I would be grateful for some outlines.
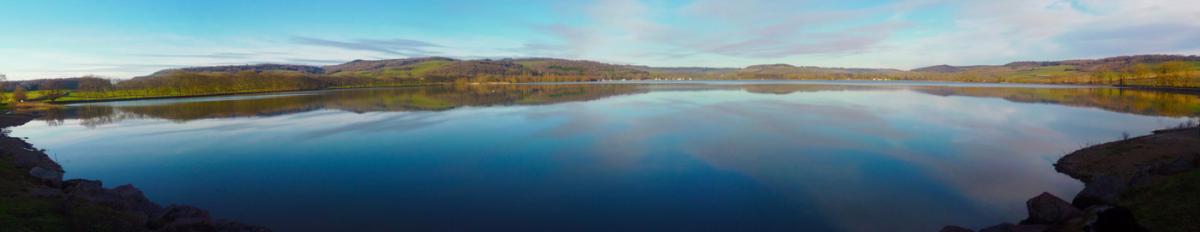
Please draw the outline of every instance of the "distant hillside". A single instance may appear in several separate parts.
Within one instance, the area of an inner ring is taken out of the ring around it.
[[[776,64],[754,65],[743,68],[661,67],[610,64],[592,61],[549,58],[537,58],[464,60],[442,57],[429,57],[381,60],[356,60],[346,63],[321,67],[301,65],[271,64],[229,66],[197,67],[162,70],[150,76],[161,76],[175,72],[223,74],[251,71],[262,74],[301,75],[324,79],[332,85],[379,85],[386,82],[442,82],[468,79],[472,82],[531,82],[554,81],[584,81],[626,79],[803,79],[830,80],[857,79],[964,81],[970,82],[1076,83],[1152,85],[1159,86],[1198,86],[1189,77],[1200,71],[1200,56],[1164,55],[1137,55],[1094,59],[1054,61],[1024,61],[998,65],[980,65],[964,66],[938,65],[909,70],[862,68],[833,68]],[[1166,63],[1171,63],[1171,78],[1156,78]]]
[[[168,74],[172,72],[209,72],[234,73],[244,71],[264,72],[273,71],[278,71],[295,72],[307,74],[322,74],[326,71],[321,67],[302,65],[278,64],[256,64],[254,65],[242,65],[220,66],[190,67],[186,68],[170,69],[162,70],[149,75],[152,76],[160,76]]]
[[[631,68],[626,66],[609,64],[592,61],[580,60],[572,60],[548,58],[527,58],[525,59],[508,59],[502,60],[519,64],[534,71],[536,75],[573,76],[593,76],[605,78],[612,78],[628,76],[645,76],[648,72]]]
[[[948,65],[937,65],[910,70],[916,74],[930,76],[928,78],[959,81],[988,82],[1064,83],[1111,84],[1171,86],[1193,86],[1200,85],[1193,78],[1200,70],[1200,56],[1166,55],[1137,55],[1105,58],[1055,61],[1027,61],[1013,62],[1001,65],[952,66]]]
[[[633,76],[646,75],[647,72],[622,66],[596,62],[546,58],[507,59],[495,60],[460,60],[439,57],[417,58],[367,61],[359,60],[339,65],[325,66],[328,75],[376,78],[423,78],[446,79],[486,76],[499,77],[536,77],[547,76],[608,77]]]
[[[852,68],[834,68],[803,66],[796,66],[785,64],[770,64],[766,65],[752,65],[735,72],[739,79],[832,79],[845,78],[855,76],[863,76],[882,75],[900,73],[905,72],[901,70],[890,69]]]
[[[910,71],[919,72],[930,72],[941,73],[960,72],[968,68],[964,67],[958,67],[942,64],[944,65],[938,65],[913,69]]]
[[[337,76],[372,77],[380,77],[385,76],[399,78],[414,78],[419,77],[446,64],[458,61],[453,59],[440,57],[425,57],[423,58],[393,59],[387,60],[356,60],[342,64],[326,66],[324,67],[326,74]]]

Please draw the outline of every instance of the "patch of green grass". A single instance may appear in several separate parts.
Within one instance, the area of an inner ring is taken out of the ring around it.
[[[34,90],[36,91],[27,91],[26,94],[26,98],[29,99],[35,99],[44,96],[46,91],[38,90]],[[13,93],[10,91],[1,93],[5,95],[5,99],[7,99],[11,101],[13,98]]]
[[[27,181],[27,175],[16,167],[12,162],[12,157],[4,156],[0,158],[0,196],[12,195],[25,190],[29,185]]]
[[[66,214],[67,225],[75,231],[109,231],[113,232],[124,231],[136,231],[143,230],[145,226],[139,222],[138,217],[131,214],[115,210],[106,206],[76,200],[67,203],[71,209]]]
[[[31,178],[13,164],[11,157],[0,158],[0,231],[27,232],[82,231],[137,231],[142,230],[143,225],[139,222],[138,217],[97,204],[80,200],[66,200],[62,198],[43,198],[27,196],[26,192],[32,187]]]
[[[29,177],[12,163],[11,157],[0,158],[0,227],[7,231],[67,231],[65,217],[54,210],[59,206],[54,200],[35,198],[23,196],[25,191],[32,186],[29,182]]]
[[[48,199],[25,197],[6,196],[0,198],[0,228],[5,228],[5,231],[68,231],[66,218],[61,214],[56,212],[56,208],[60,205],[56,200]]]
[[[1193,170],[1188,172],[1170,176],[1160,182],[1148,187],[1128,192],[1123,195],[1119,204],[1132,210],[1139,223],[1153,231],[1200,231],[1200,224],[1195,220],[1200,219],[1200,170]]]

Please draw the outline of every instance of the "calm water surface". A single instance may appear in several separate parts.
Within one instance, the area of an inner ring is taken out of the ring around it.
[[[132,182],[157,202],[197,205],[221,217],[264,225],[280,231],[390,231],[408,229],[463,230],[593,230],[652,229],[699,230],[933,231],[948,223],[976,227],[1024,218],[1024,200],[1045,191],[1070,199],[1082,184],[1053,171],[1052,162],[1083,145],[1117,139],[1122,133],[1143,134],[1200,115],[1200,99],[1191,95],[1086,87],[927,85],[852,83],[724,82],[720,83],[587,84],[474,86],[344,90],[282,94],[74,105],[13,131],[48,152],[66,168],[68,178],[100,179],[109,187]]]

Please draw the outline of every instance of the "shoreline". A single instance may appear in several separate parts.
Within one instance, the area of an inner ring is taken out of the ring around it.
[[[212,218],[206,210],[186,205],[169,205],[164,207],[146,198],[142,191],[129,183],[106,189],[100,180],[77,179],[63,180],[64,169],[42,150],[37,148],[20,138],[10,137],[7,132],[0,134],[0,227],[17,231],[239,231],[254,232],[271,231],[265,227]],[[0,119],[0,129],[5,130],[31,122],[37,116],[18,114],[1,114]]]
[[[1043,193],[1027,201],[1028,218],[1016,224],[1004,223],[980,229],[979,232],[1024,231],[1200,231],[1200,223],[1195,223],[1194,218],[1200,218],[1200,195],[1200,126],[1155,130],[1152,134],[1085,147],[1063,156],[1053,165],[1056,171],[1084,183],[1085,187],[1069,202],[1048,193]],[[966,228],[950,225],[940,231],[947,232],[975,231]]]
[[[972,82],[950,81],[918,80],[890,80],[886,81],[874,80],[731,80],[716,79],[712,80],[690,80],[678,81],[682,83],[692,82],[697,83],[702,83],[706,81],[798,81],[827,81],[831,82],[846,81],[885,83],[901,81],[933,85],[940,84],[985,84],[1008,85],[1042,85],[1060,87],[1093,87],[1166,92],[1192,94],[1200,94],[1200,88],[1166,87],[1123,85],[1100,85],[1081,83],[1030,83],[1008,82]],[[103,99],[87,100],[43,101],[43,103],[58,105],[88,103],[113,102],[148,100],[175,99],[227,96],[257,95],[283,93],[298,93],[320,91],[350,89],[395,88],[453,85],[453,83],[422,83],[409,85],[342,87],[333,87],[317,89],[303,90],[269,91],[262,91],[227,93],[174,96],[161,96]],[[596,81],[574,82],[532,82],[510,83],[508,84],[531,84],[535,85],[546,84],[615,84],[628,83],[633,84],[646,83],[653,84],[653,80],[636,80],[627,82],[617,81]]]

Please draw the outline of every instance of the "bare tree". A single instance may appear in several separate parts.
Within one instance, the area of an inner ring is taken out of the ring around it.
[[[18,102],[23,102],[28,99],[27,98],[26,89],[22,86],[19,83],[13,93],[13,101]]]

